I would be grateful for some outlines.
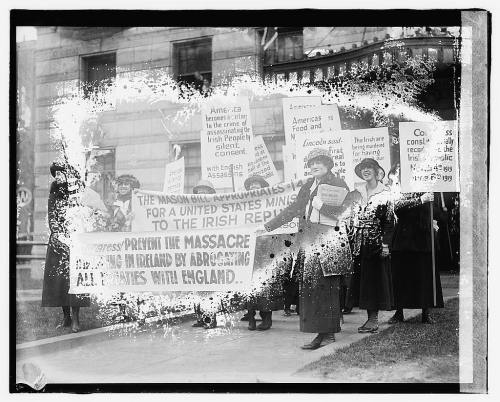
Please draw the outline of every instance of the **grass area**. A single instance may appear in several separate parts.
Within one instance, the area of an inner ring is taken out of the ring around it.
[[[70,333],[70,329],[56,328],[62,321],[63,315],[61,307],[40,307],[41,301],[24,301],[16,303],[16,344],[26,342],[37,340]],[[81,331],[102,327],[103,323],[98,318],[99,309],[97,305],[91,305],[89,308],[80,308],[80,321]]]
[[[435,325],[420,324],[421,316],[414,317],[406,322],[397,324],[379,333],[363,339],[320,359],[302,368],[298,373],[321,377],[325,379],[342,382],[376,382],[380,381],[397,382],[458,382],[459,369],[458,364],[458,358],[459,302],[457,297],[446,302],[444,309],[434,310],[433,315],[437,322]]]

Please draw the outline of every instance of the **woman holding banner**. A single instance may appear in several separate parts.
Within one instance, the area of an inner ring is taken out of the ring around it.
[[[340,332],[340,276],[351,271],[351,256],[345,226],[341,221],[342,215],[348,204],[345,200],[335,205],[319,196],[326,189],[345,196],[349,190],[345,182],[330,171],[334,165],[328,149],[315,148],[308,154],[306,161],[313,177],[307,180],[306,184],[301,187],[295,201],[263,226],[270,232],[295,218],[299,217],[299,232],[296,239],[300,246],[296,259],[297,266],[299,270],[300,290],[299,302],[300,308],[300,328],[301,332],[318,333],[312,342],[303,346],[302,349],[316,349],[325,344],[335,341],[335,333]]]
[[[62,307],[64,319],[61,325],[64,329],[71,327],[72,332],[78,332],[80,328],[79,313],[81,307],[87,307],[91,304],[88,296],[69,294],[69,247],[68,242],[69,238],[68,223],[66,216],[67,209],[70,205],[70,197],[79,191],[80,178],[75,169],[65,163],[53,162],[50,168],[50,172],[55,181],[51,184],[48,202],[48,219],[50,234],[46,256],[44,273],[42,297],[42,307]],[[67,183],[72,179],[77,184],[72,186]]]
[[[350,234],[354,260],[354,272],[349,290],[349,306],[359,305],[359,308],[367,310],[368,319],[357,331],[361,333],[378,331],[378,310],[392,310],[393,304],[393,294],[389,255],[389,245],[392,238],[393,228],[393,215],[390,189],[381,182],[386,173],[376,160],[369,158],[364,158],[355,168],[355,174],[366,183],[358,187],[350,194],[352,201]]]
[[[200,303],[195,303],[194,308],[197,320],[191,327],[202,327],[206,329],[211,329],[217,327],[216,312],[207,312],[203,310]],[[193,194],[215,194],[216,190],[211,182],[207,180],[200,180],[197,184],[192,190]],[[199,296],[204,297],[211,299],[212,292],[199,292]]]
[[[246,315],[248,322],[248,330],[267,330],[271,328],[272,324],[272,311],[277,311],[281,309],[283,305],[281,271],[273,266],[274,261],[271,255],[277,254],[275,251],[281,241],[277,236],[258,236],[256,242],[256,248],[253,277],[257,288],[254,293],[248,297],[247,306],[248,311]],[[269,187],[269,183],[261,176],[257,175],[252,175],[245,180],[244,185],[246,190],[254,190]],[[257,309],[262,320],[260,324],[256,325],[255,316]],[[271,275],[268,274],[271,269]]]
[[[422,323],[435,323],[430,314],[430,308],[440,308],[444,306],[440,277],[435,264],[433,270],[433,259],[431,230],[437,230],[437,222],[433,221],[431,226],[431,207],[435,217],[441,217],[443,210],[434,204],[434,193],[408,193],[399,195],[395,202],[395,211],[397,218],[392,244],[392,259],[391,263],[394,289],[394,305],[397,311],[388,323],[404,322],[403,308],[422,309]],[[395,165],[389,174],[389,179],[394,189],[398,192],[400,179],[399,165]],[[437,236],[434,236],[436,255],[438,246]]]

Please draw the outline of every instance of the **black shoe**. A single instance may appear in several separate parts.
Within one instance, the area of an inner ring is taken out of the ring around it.
[[[241,321],[249,321],[249,314],[248,312],[244,314],[240,320]]]
[[[437,321],[428,314],[426,315],[422,315],[422,323],[429,324],[435,324],[436,322]]]
[[[204,325],[204,322],[200,321],[195,322],[193,325],[192,323],[192,327],[204,327],[205,323]]]
[[[285,309],[284,312],[283,316],[291,316],[292,313],[290,309]]]
[[[317,349],[322,346],[335,342],[335,336],[333,333],[329,334],[325,334],[321,333],[315,337],[311,343],[303,345],[301,348],[305,350],[313,350]]]
[[[65,317],[63,321],[62,326],[63,328],[67,328],[71,327],[72,323],[72,318],[68,316],[69,317]]]
[[[262,312],[261,310],[260,314],[262,318],[262,322],[256,327],[256,329],[261,331],[270,329],[272,325],[272,313],[271,311],[267,312]]]
[[[358,329],[358,333],[374,333],[378,331],[378,326],[376,323],[368,322]]]
[[[342,311],[343,314],[350,314],[352,311],[352,307],[346,308],[348,307],[344,307],[344,309]]]
[[[256,330],[256,321],[254,317],[249,317],[248,324],[248,330],[252,331]]]
[[[402,313],[398,312],[396,312],[388,321],[389,324],[395,324],[400,322],[404,322],[404,317]]]
[[[208,318],[207,316],[205,319],[204,329],[212,329],[217,327],[217,323],[216,316],[215,314],[213,315]]]

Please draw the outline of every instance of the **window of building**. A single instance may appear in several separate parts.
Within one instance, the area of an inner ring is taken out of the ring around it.
[[[199,90],[205,89],[211,84],[212,78],[212,38],[202,39],[174,44],[175,69],[177,81],[192,85]]]
[[[195,142],[191,143],[181,143],[181,152],[180,156],[184,157],[185,165],[185,174],[184,193],[191,193],[193,188],[201,178],[201,146],[200,142]]]
[[[282,27],[278,29],[278,36],[265,51],[264,62],[267,66],[276,63],[303,59],[303,27],[298,27],[286,28]]]
[[[115,149],[110,148],[106,149],[102,148],[103,149],[96,149],[92,150],[89,156],[88,171],[88,175],[94,175],[99,178],[93,183],[91,183],[91,187],[100,195],[102,200],[106,203],[111,199],[114,191],[113,185],[113,181],[115,178]],[[92,176],[87,179],[92,180]]]
[[[103,86],[110,85],[116,76],[116,53],[108,53],[89,56],[84,56],[81,58],[83,91],[85,96],[88,96],[93,93],[97,93]]]
[[[285,138],[281,136],[263,136],[264,142],[269,152],[271,159],[273,162],[280,178],[280,182],[284,181],[284,172],[283,155],[282,148],[285,143]]]

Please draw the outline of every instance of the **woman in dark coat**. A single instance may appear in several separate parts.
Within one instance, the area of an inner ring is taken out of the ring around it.
[[[271,231],[290,221],[295,217],[299,217],[299,232],[297,238],[300,248],[296,258],[299,269],[300,287],[299,303],[300,307],[300,331],[318,334],[311,343],[302,346],[303,349],[317,349],[324,343],[335,341],[335,333],[340,332],[340,298],[339,294],[340,276],[351,270],[351,256],[344,224],[338,221],[345,209],[345,205],[337,206],[329,205],[321,200],[318,194],[318,187],[324,184],[349,190],[345,182],[332,173],[333,161],[328,150],[317,148],[311,151],[307,158],[307,164],[311,171],[312,177],[300,189],[295,201],[274,218],[265,224],[266,230]]]
[[[280,266],[276,267],[272,257],[280,247],[281,239],[277,236],[259,236],[256,240],[253,277],[258,287],[248,298],[247,306],[248,312],[246,315],[249,321],[248,330],[267,330],[271,328],[272,324],[272,311],[280,311],[283,305],[282,278]],[[254,175],[249,177],[245,180],[244,185],[246,190],[252,190],[269,187],[269,183],[262,176]],[[263,321],[258,325],[256,325],[255,315],[257,310]],[[280,265],[285,265],[284,262]]]
[[[66,211],[69,205],[71,191],[68,184],[68,180],[71,173],[70,168],[66,165],[55,161],[50,167],[51,175],[56,179],[51,185],[48,203],[48,219],[50,234],[46,256],[43,285],[42,300],[41,307],[62,307],[64,317],[62,326],[66,328],[70,326],[73,332],[78,332],[80,328],[79,315],[79,307],[87,307],[91,304],[88,296],[68,294],[69,288],[69,248],[67,241],[69,236],[68,229],[68,223],[66,219]]]
[[[376,332],[378,328],[378,310],[392,310],[393,304],[393,293],[389,258],[389,245],[392,238],[393,226],[392,209],[389,189],[381,182],[386,173],[374,159],[365,158],[355,168],[356,175],[367,182],[348,195],[353,204],[351,210],[351,241],[354,260],[354,272],[349,290],[349,307],[358,305],[360,309],[367,310],[368,319],[362,326],[358,328],[358,332]]]
[[[433,323],[434,321],[429,314],[431,308],[442,308],[444,305],[439,273],[436,264],[433,271],[432,261],[431,230],[434,230],[435,223],[431,224],[431,207],[437,220],[443,212],[434,202],[434,193],[407,193],[400,196],[395,202],[395,211],[397,218],[392,244],[392,273],[394,289],[394,304],[396,312],[389,322],[394,323],[404,321],[403,308],[422,309],[422,323]],[[390,172],[389,177],[396,188],[399,182],[399,166],[396,165]],[[434,240],[435,244],[435,255],[437,255],[438,238],[436,233]]]

